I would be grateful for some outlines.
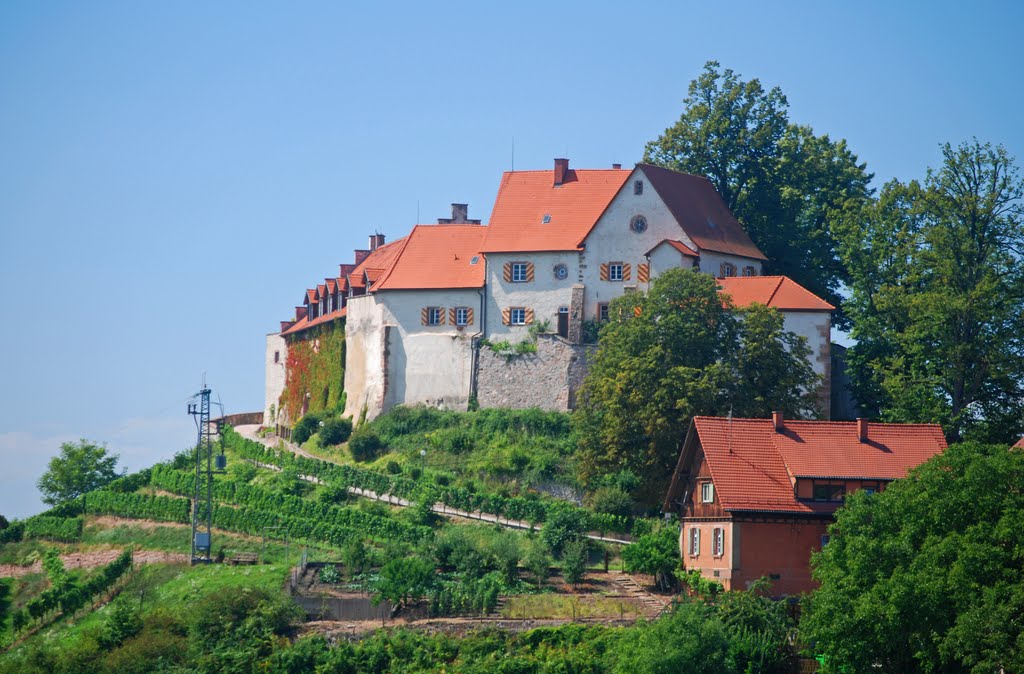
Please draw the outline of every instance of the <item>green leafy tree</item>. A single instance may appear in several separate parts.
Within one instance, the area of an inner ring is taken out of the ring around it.
[[[829,544],[811,559],[815,577],[822,585],[809,599],[800,625],[803,639],[825,655],[833,671],[949,672],[958,671],[1024,671],[1024,627],[1019,619],[1024,611],[1024,571],[1019,561],[1024,542],[1024,454],[1001,445],[955,444],[879,494],[853,493],[839,511]]]
[[[545,545],[540,541],[535,539],[531,541],[527,548],[523,561],[524,565],[534,577],[538,585],[542,585],[548,576],[552,561],[551,557]]]
[[[654,576],[658,587],[664,589],[672,589],[676,584],[675,570],[680,567],[679,535],[678,526],[660,524],[650,533],[639,537],[632,543],[621,550],[625,568],[628,572],[648,574]]]
[[[380,570],[380,577],[374,599],[377,603],[383,598],[395,604],[421,598],[431,590],[436,578],[434,565],[428,560],[417,556],[390,559]]]
[[[544,543],[556,556],[560,556],[566,546],[570,543],[584,540],[588,532],[588,524],[586,512],[575,508],[559,508],[551,515],[542,528],[541,537]]]
[[[966,437],[994,442],[1010,442],[1024,432],[1024,266],[1024,183],[1006,149],[975,141],[957,146],[942,145],[943,163],[939,170],[929,170],[924,184],[891,182],[884,186],[878,200],[848,213],[836,227],[841,255],[850,272],[851,297],[846,304],[857,343],[847,352],[856,398],[887,421],[941,423],[951,442]]]
[[[581,476],[590,483],[627,468],[643,480],[640,497],[653,502],[663,495],[664,482],[677,462],[680,443],[693,416],[734,413],[763,418],[778,409],[793,417],[807,416],[813,411],[812,393],[819,383],[807,363],[806,343],[782,329],[782,320],[775,310],[762,307],[738,312],[719,293],[714,278],[688,269],[670,269],[655,278],[648,293],[630,293],[611,302],[611,321],[602,328],[600,340],[573,419],[579,439],[578,463]]]
[[[60,454],[50,459],[47,470],[40,478],[37,484],[45,503],[52,505],[60,504],[102,487],[118,477],[115,467],[118,459],[118,455],[108,455],[105,446],[98,446],[83,439],[75,443],[69,442],[62,444]]]
[[[768,259],[766,273],[787,275],[839,307],[839,289],[846,276],[836,253],[829,225],[835,216],[849,206],[868,199],[871,176],[843,140],[833,141],[826,135],[817,137],[810,127],[789,123],[787,99],[778,86],[766,91],[757,78],[745,82],[731,69],[721,69],[720,63],[709,60],[700,76],[690,83],[681,119],[645,147],[644,161],[674,169],[707,177]]]
[[[587,539],[579,539],[566,544],[563,552],[562,567],[562,573],[566,582],[574,586],[579,584],[583,580],[586,571],[589,553],[589,544]]]

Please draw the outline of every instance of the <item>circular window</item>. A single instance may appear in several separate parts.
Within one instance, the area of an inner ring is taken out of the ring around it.
[[[646,231],[647,227],[647,223],[645,218],[641,215],[636,215],[630,222],[630,228],[633,232],[638,233],[642,233]]]
[[[557,264],[554,268],[554,275],[556,279],[563,280],[568,277],[568,267],[564,264]]]

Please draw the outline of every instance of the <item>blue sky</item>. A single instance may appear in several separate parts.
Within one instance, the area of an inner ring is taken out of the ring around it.
[[[185,402],[206,378],[229,412],[262,409],[264,335],[288,317],[306,287],[337,270],[375,229],[394,239],[416,222],[447,216],[451,201],[469,202],[471,217],[488,219],[501,171],[510,169],[514,137],[516,168],[548,168],[554,156],[568,156],[575,167],[602,167],[639,161],[644,144],[678,119],[688,83],[709,59],[785,91],[792,120],[847,141],[880,182],[918,177],[939,161],[938,143],[971,138],[1000,142],[1024,160],[1021,27],[1024,11],[1017,3],[693,3],[564,2],[470,3],[0,2],[0,382],[0,514],[21,517],[41,510],[34,483],[62,442],[82,437],[107,444],[131,470],[170,456],[195,439]]]

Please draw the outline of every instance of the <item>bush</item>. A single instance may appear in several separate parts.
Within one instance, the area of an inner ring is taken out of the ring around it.
[[[387,472],[392,475],[397,475],[402,472],[402,468],[397,462],[393,460],[389,460],[385,467]]]
[[[359,462],[366,462],[374,460],[383,446],[383,444],[376,432],[361,427],[352,434],[348,445],[353,459]]]
[[[321,446],[332,446],[340,444],[348,440],[352,433],[353,427],[351,419],[345,418],[333,418],[326,421],[320,431],[320,442]]]
[[[625,491],[617,486],[600,487],[591,494],[588,500],[590,508],[599,513],[627,516],[631,513],[634,503],[632,497]]]
[[[319,579],[321,583],[330,584],[338,584],[341,580],[341,575],[335,565],[329,563],[329,565],[322,567],[319,574]]]
[[[320,429],[319,424],[321,419],[319,414],[311,412],[301,418],[295,425],[292,430],[292,442],[299,445],[304,443],[315,433]]]
[[[589,551],[588,541],[585,538],[567,543],[564,548],[563,553],[562,570],[563,576],[566,582],[573,585],[577,585],[583,579],[586,569]]]

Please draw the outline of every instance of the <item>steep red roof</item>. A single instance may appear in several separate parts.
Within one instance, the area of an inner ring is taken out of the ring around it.
[[[577,250],[631,172],[625,169],[585,170],[569,169],[562,185],[554,186],[554,171],[525,171],[507,172],[503,175],[481,252],[521,252]]]
[[[800,501],[794,496],[793,481],[797,478],[858,478],[888,480],[904,477],[909,470],[944,450],[947,446],[940,426],[927,424],[896,424],[868,423],[866,443],[858,440],[857,422],[796,421],[785,420],[782,432],[776,432],[772,421],[765,419],[731,419],[716,417],[695,417],[690,432],[696,433],[714,482],[717,494],[725,510],[812,513],[834,509],[834,505]],[[676,490],[678,481],[674,476],[672,489]],[[686,467],[679,465],[677,474]],[[671,491],[667,502],[673,498]]]
[[[689,238],[701,249],[763,260],[767,259],[752,241],[746,232],[730,211],[711,183],[705,178],[647,164],[639,164],[638,168],[642,170],[657,193],[665,203]]]
[[[660,242],[645,254],[648,256],[655,250],[662,245],[665,244],[669,245],[685,256],[694,257],[699,257],[698,253],[688,246],[677,240],[673,240],[665,239]]]
[[[415,225],[406,243],[385,275],[374,283],[372,290],[481,288],[484,283],[484,265],[480,252],[488,228],[480,225],[441,225]]]
[[[1017,441],[1018,442],[1013,445],[1014,448],[1019,448],[1024,449],[1024,437],[1021,438],[1021,439]]]
[[[716,279],[722,292],[729,295],[732,299],[734,306],[745,307],[755,303],[763,304],[784,311],[833,311],[835,307],[785,276],[756,276],[746,277],[737,276]]]

